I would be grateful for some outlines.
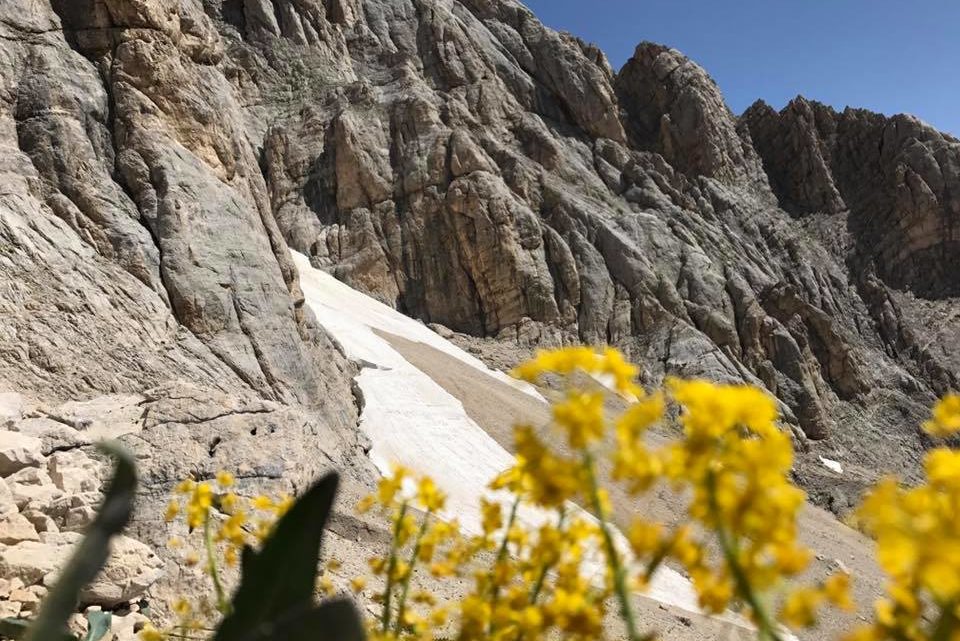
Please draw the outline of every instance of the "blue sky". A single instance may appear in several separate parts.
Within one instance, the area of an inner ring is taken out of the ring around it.
[[[779,109],[798,93],[842,109],[847,104],[888,114],[910,112],[940,129],[960,136],[960,0],[637,0],[523,0],[550,27],[569,31],[602,47],[616,70],[631,56],[636,44],[647,39],[676,47],[707,69],[718,83],[732,109],[738,114],[759,97]]]

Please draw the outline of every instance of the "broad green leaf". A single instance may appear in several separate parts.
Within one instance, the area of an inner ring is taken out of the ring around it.
[[[117,459],[114,474],[106,491],[102,505],[80,544],[68,562],[53,588],[42,601],[37,619],[26,632],[25,641],[46,641],[63,638],[66,633],[68,617],[76,610],[81,590],[96,577],[108,559],[110,538],[119,533],[130,519],[137,482],[135,466],[132,457],[118,446],[111,444],[101,444],[100,449]]]
[[[328,601],[300,612],[292,612],[277,620],[263,623],[235,641],[364,641],[365,635],[359,614],[351,601],[339,599]]]
[[[232,602],[231,612],[223,621],[215,637],[215,641],[234,641],[246,638],[252,631],[275,625],[287,618],[309,612],[313,602],[320,548],[325,525],[331,511],[338,483],[337,473],[331,473],[320,480],[304,493],[280,520],[260,551],[246,550],[242,556],[241,582]]]
[[[112,616],[110,612],[96,611],[91,611],[86,614],[88,625],[87,632],[82,641],[99,641],[105,637],[110,631],[112,623]]]
[[[31,623],[28,619],[10,618],[0,619],[0,638],[15,639],[24,639]],[[75,637],[64,632],[61,636],[57,637],[58,641],[77,641]]]
[[[9,618],[0,619],[0,638],[17,640],[25,637],[31,623],[29,619]],[[76,637],[65,632],[58,637],[55,637],[56,641],[77,641]]]

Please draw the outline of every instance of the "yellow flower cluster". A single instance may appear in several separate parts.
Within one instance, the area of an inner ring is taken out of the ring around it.
[[[389,516],[395,537],[387,554],[369,560],[374,575],[383,579],[386,588],[369,596],[381,605],[381,617],[369,627],[371,638],[380,640],[427,639],[448,635],[445,630],[455,628],[461,641],[539,639],[551,630],[562,632],[566,638],[589,639],[601,638],[607,591],[595,587],[580,573],[584,552],[598,536],[597,527],[580,518],[567,518],[567,507],[535,484],[522,463],[495,479],[490,489],[509,489],[515,493],[508,510],[500,501],[481,499],[482,533],[471,537],[462,536],[456,523],[446,523],[432,518],[443,502],[437,500],[434,482],[422,477],[416,484],[416,492],[406,495],[402,488],[412,480],[409,471],[397,467],[392,476],[381,480],[377,492],[361,501],[359,509],[365,511],[376,506]],[[408,597],[416,567],[423,567],[434,582],[452,578],[472,578],[474,588],[455,604],[440,606],[421,591]],[[528,502],[535,496],[554,506],[557,521],[529,531],[516,521],[521,501]],[[367,585],[363,577],[357,577],[358,592]],[[410,512],[415,507],[421,510],[419,518]]]
[[[607,348],[601,353],[589,347],[570,347],[562,350],[539,350],[535,358],[518,366],[512,373],[517,378],[536,384],[545,375],[550,374],[564,376],[569,376],[579,371],[588,375],[609,379],[616,390],[625,396],[639,396],[644,392],[635,381],[640,371],[638,367],[626,361],[621,352],[612,348]]]
[[[924,460],[925,482],[914,488],[902,488],[893,477],[881,481],[866,498],[857,514],[860,526],[876,540],[878,561],[890,579],[886,597],[875,603],[876,617],[874,623],[853,633],[849,638],[858,641],[953,639],[960,637],[960,452],[942,447],[929,451]],[[947,437],[960,432],[960,396],[949,394],[934,407],[931,418],[923,428],[934,436]]]
[[[553,421],[566,435],[570,447],[581,454],[582,462],[561,459],[537,440],[529,427],[517,431],[518,467],[530,475],[529,486],[567,484],[549,495],[551,503],[536,495],[533,502],[543,505],[578,498],[604,521],[603,493],[583,479],[593,479],[592,460],[603,447],[608,424],[613,424],[612,475],[631,494],[640,495],[662,480],[691,495],[688,523],[670,532],[661,524],[638,519],[626,530],[634,558],[633,584],[644,586],[663,561],[671,557],[685,566],[699,595],[702,608],[721,613],[735,600],[742,602],[759,626],[775,630],[775,621],[765,609],[763,595],[779,588],[784,580],[806,569],[811,553],[797,543],[795,522],[805,496],[787,477],[794,459],[790,437],[777,426],[777,410],[772,398],[754,387],[739,385],[718,385],[705,381],[668,380],[665,392],[646,395],[634,382],[639,370],[626,364],[620,353],[609,349],[601,353],[583,347],[541,353],[514,373],[532,382],[549,375],[568,377],[575,372],[612,376],[616,390],[629,393],[633,401],[623,413],[608,421],[601,394],[571,388],[564,399],[554,405]],[[788,624],[802,626],[814,624],[816,608],[825,602],[849,608],[846,577],[833,577],[821,586],[802,588],[786,597],[781,611]],[[648,429],[666,417],[669,401],[676,406],[684,437],[660,449],[650,449],[643,438]],[[608,546],[613,576],[628,571]],[[712,541],[721,551],[718,559],[706,552]],[[626,608],[626,599],[621,600],[622,614]]]
[[[368,559],[372,574],[383,582],[384,588],[367,596],[381,604],[381,615],[378,621],[370,621],[368,626],[371,639],[391,639],[404,635],[422,637],[445,624],[448,612],[446,607],[438,607],[434,598],[427,592],[412,589],[414,570],[418,563],[428,568],[431,575],[438,578],[453,576],[462,564],[468,551],[458,544],[460,539],[458,525],[435,518],[446,505],[446,496],[429,477],[414,479],[409,469],[396,465],[392,475],[381,479],[376,492],[362,499],[357,509],[362,513],[376,507],[389,517],[393,535],[388,555]],[[367,586],[366,577],[355,577],[350,584],[355,593],[363,594]]]
[[[483,536],[470,539],[452,538],[442,576],[469,574],[464,564],[481,552],[493,553],[492,565],[474,571],[474,588],[457,605],[458,639],[536,639],[558,634],[565,638],[601,638],[607,598],[615,597],[631,639],[641,639],[630,605],[633,588],[645,586],[664,560],[673,559],[686,566],[706,611],[722,612],[736,599],[773,639],[778,626],[766,608],[767,596],[806,567],[811,554],[797,543],[795,521],[805,495],[787,479],[793,460],[790,437],[778,428],[776,407],[771,397],[749,386],[717,385],[702,381],[668,381],[665,391],[647,395],[635,382],[640,371],[614,350],[597,351],[580,347],[540,352],[534,360],[518,367],[513,374],[532,383],[558,377],[566,382],[564,395],[552,405],[552,428],[563,435],[571,453],[557,452],[528,424],[515,428],[516,464],[492,481],[491,489],[511,492],[515,498],[507,515],[499,502],[482,501]],[[633,555],[628,560],[617,541],[606,491],[598,482],[597,460],[605,455],[612,463],[613,479],[637,496],[662,481],[691,496],[687,523],[674,529],[638,518],[625,532]],[[839,574],[822,584],[785,592],[781,613],[788,624],[799,626],[812,625],[822,604],[850,607],[848,577]],[[389,573],[389,567],[401,567],[396,580],[407,580],[415,561],[396,561],[396,550],[413,540],[417,527],[396,499],[404,472],[382,482],[378,494],[367,499],[365,507],[378,503],[393,511],[395,544],[389,557],[373,559],[374,571]],[[643,436],[652,425],[665,420],[672,402],[684,437],[659,449],[648,448]],[[578,387],[577,373],[597,377],[632,402],[620,415],[608,417],[603,392]],[[515,521],[521,504],[557,512],[556,523],[525,532]],[[586,551],[602,552],[607,565],[606,579],[600,586],[583,576]],[[395,620],[385,607],[382,621],[396,621],[393,630],[381,624],[380,633],[398,637],[415,629],[418,637],[429,637],[431,630]],[[578,503],[596,516],[596,523],[569,517],[570,503]],[[713,544],[721,550],[719,557],[707,553]],[[392,602],[388,595],[379,595],[385,605]]]
[[[943,438],[954,434],[960,431],[960,395],[956,394],[949,394],[934,406],[931,418],[923,426],[924,430],[934,436]]]
[[[692,499],[688,509],[690,518],[716,539],[722,554],[719,562],[710,563],[703,552],[686,553],[683,559],[700,594],[703,607],[714,612],[723,611],[735,596],[745,600],[756,618],[764,615],[756,596],[775,587],[783,578],[793,576],[806,568],[811,554],[796,541],[796,518],[806,496],[787,479],[794,458],[790,438],[776,426],[777,411],[771,398],[755,388],[731,385],[717,385],[704,381],[672,381],[667,382],[670,393],[682,410],[680,420],[685,437],[664,449],[662,463],[666,477],[677,486],[692,491]]]
[[[247,546],[256,547],[269,536],[275,523],[293,504],[293,498],[287,494],[274,498],[261,495],[246,499],[235,492],[236,479],[229,471],[218,471],[212,481],[198,481],[188,478],[177,484],[165,512],[165,521],[172,526],[185,528],[185,537],[199,536],[198,546],[192,546],[181,536],[172,536],[167,543],[171,550],[180,554],[183,565],[187,567],[197,566],[204,557],[203,571],[210,577],[216,598],[214,604],[204,597],[193,602],[182,597],[170,605],[177,622],[171,630],[162,630],[148,624],[139,634],[141,641],[156,641],[173,638],[201,638],[229,608],[227,593],[222,582],[221,567],[236,565],[243,548]],[[178,517],[182,517],[182,523],[178,523]]]
[[[630,641],[644,639],[630,602],[667,560],[685,567],[705,611],[718,613],[735,606],[752,618],[762,639],[784,639],[780,626],[813,627],[823,606],[853,609],[848,575],[837,573],[812,586],[790,584],[807,567],[812,553],[797,541],[797,518],[806,496],[788,480],[794,457],[790,436],[780,428],[774,399],[755,387],[669,379],[662,390],[647,394],[636,382],[640,371],[616,351],[577,347],[540,353],[513,373],[528,382],[562,382],[564,391],[553,404],[549,427],[567,444],[562,451],[532,425],[515,426],[516,462],[490,482],[490,495],[480,501],[480,532],[467,537],[456,522],[443,521],[446,497],[433,481],[398,466],[357,508],[362,513],[376,508],[391,525],[391,542],[382,555],[369,559],[370,574],[349,581],[352,592],[379,604],[379,617],[366,623],[373,641],[416,641],[450,637],[463,641],[537,641],[541,639],[603,639],[611,603],[615,603]],[[862,527],[876,539],[880,564],[890,576],[889,594],[876,605],[876,621],[850,635],[850,641],[924,641],[960,639],[960,453],[940,447],[925,458],[926,482],[907,490],[891,479],[877,485],[858,513]],[[217,567],[234,562],[238,549],[261,540],[291,503],[290,497],[242,499],[233,491],[234,477],[221,472],[215,482],[186,480],[177,487],[167,512],[169,522],[181,518],[188,531],[202,531],[209,573],[217,595],[216,603],[174,603],[181,639],[209,628],[226,607]],[[664,483],[689,499],[686,516],[674,527],[639,517],[626,524],[621,535],[612,524],[612,508],[599,474],[601,460],[609,461],[611,480],[635,498]],[[948,395],[934,409],[923,429],[939,438],[960,432],[960,395]],[[471,586],[459,597],[440,604],[430,587],[447,580]],[[604,393],[581,377],[594,377],[629,401],[625,409],[613,416]],[[646,433],[658,423],[681,435],[664,445],[652,446]],[[518,516],[528,510],[549,517],[531,528]],[[148,626],[140,635],[144,641],[167,639],[169,634]],[[334,592],[333,581],[324,573],[317,590],[323,595]],[[606,566],[602,578],[589,571],[598,557]],[[192,550],[183,559],[188,566],[200,561]]]

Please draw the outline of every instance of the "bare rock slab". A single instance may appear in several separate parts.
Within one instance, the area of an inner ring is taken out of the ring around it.
[[[5,477],[27,467],[40,466],[43,460],[42,449],[42,443],[40,439],[8,430],[0,430],[0,476]]]

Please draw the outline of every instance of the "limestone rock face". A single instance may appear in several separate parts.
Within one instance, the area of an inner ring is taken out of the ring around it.
[[[622,105],[628,114],[630,128],[636,146],[659,153],[677,169],[692,176],[709,176],[725,182],[750,184],[760,191],[765,191],[767,180],[747,132],[738,130],[737,120],[726,105],[718,87],[705,70],[674,49],[646,42],[639,45],[634,54],[617,76],[616,87]]]
[[[78,2],[0,0],[0,235],[0,519],[4,519],[0,564],[28,585],[41,586],[94,516],[105,476],[94,442],[118,438],[138,454],[143,485],[133,539],[124,540],[87,600],[110,607],[138,598],[157,580],[162,555],[166,536],[159,517],[170,487],[182,478],[244,461],[252,482],[289,493],[332,466],[346,470],[355,486],[372,479],[356,429],[357,409],[350,386],[353,369],[304,308],[287,244],[279,231],[261,163],[262,144],[250,137],[251,114],[242,106],[216,17],[200,2],[82,0]],[[145,425],[156,407],[166,408],[164,418]],[[229,424],[232,443],[216,449]]]
[[[847,226],[855,244],[855,260],[860,271],[873,267],[889,286],[915,291],[920,296],[934,299],[960,296],[960,284],[955,269],[960,256],[960,140],[937,131],[912,116],[900,115],[889,118],[862,110],[848,108],[842,112],[798,97],[778,113],[763,103],[754,104],[744,116],[782,205],[798,215],[815,212],[836,213],[849,210]]]
[[[546,28],[516,0],[0,0],[0,419],[0,518],[11,518],[27,537],[2,548],[4,556],[73,537],[90,520],[105,474],[92,443],[117,437],[137,454],[145,489],[128,535],[160,554],[167,537],[159,523],[168,489],[189,474],[201,479],[230,466],[246,491],[295,491],[330,467],[344,472],[350,497],[374,479],[357,426],[358,403],[349,384],[356,371],[305,308],[289,249],[308,254],[314,266],[424,322],[528,349],[577,342],[616,344],[643,365],[650,385],[670,374],[752,382],[775,395],[802,451],[800,479],[811,488],[831,480],[801,466],[821,454],[841,463],[852,487],[886,470],[913,473],[925,445],[916,427],[934,397],[958,386],[960,331],[956,269],[960,240],[960,142],[907,116],[886,117],[798,100],[779,113],[760,104],[736,119],[706,71],[672,48],[644,43],[618,73],[596,47]],[[104,600],[126,599],[147,581],[118,574],[101,592]],[[161,601],[183,577],[168,575],[149,588]],[[36,567],[21,574],[41,587],[46,573]]]

